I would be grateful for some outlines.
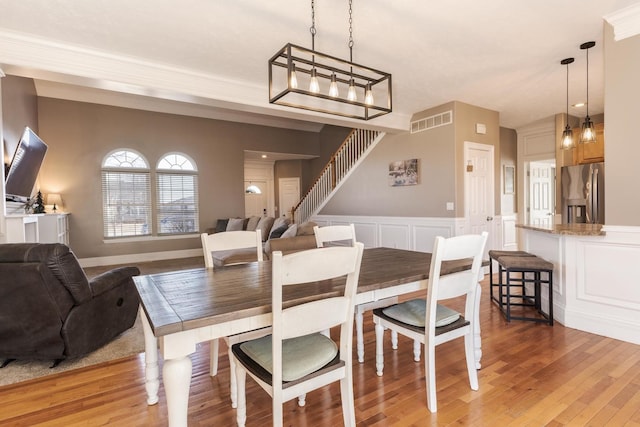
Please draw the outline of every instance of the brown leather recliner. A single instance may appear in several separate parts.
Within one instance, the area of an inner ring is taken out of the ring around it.
[[[121,267],[106,272],[89,281],[74,255],[66,245],[26,243],[22,244],[0,244],[0,362],[5,359],[40,360],[73,358],[84,355],[97,349],[107,343],[134,324],[139,304],[139,297],[131,276],[139,275],[137,267]]]

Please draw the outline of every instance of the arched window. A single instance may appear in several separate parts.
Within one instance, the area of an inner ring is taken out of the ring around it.
[[[104,238],[110,238],[147,235],[151,234],[151,220],[150,173],[148,163],[141,154],[129,149],[118,149],[108,154],[104,159],[102,165],[103,222],[104,226]]]
[[[193,160],[181,153],[168,153],[159,160],[156,172],[157,191],[156,204],[156,213],[158,224],[158,234],[176,234],[195,233],[199,231],[198,192],[198,180],[197,169]]]

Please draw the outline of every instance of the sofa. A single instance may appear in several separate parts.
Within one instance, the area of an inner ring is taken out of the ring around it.
[[[64,359],[83,356],[103,346],[133,325],[137,317],[139,298],[132,277],[139,274],[137,267],[121,267],[106,272],[90,280],[86,276],[73,252],[64,244],[21,243],[17,244],[0,244],[0,362],[14,359],[27,360],[53,360],[55,364]]]
[[[216,226],[207,230],[209,234],[228,231],[236,231],[241,230],[254,231],[257,229],[261,230],[262,236],[264,257],[269,260],[272,251],[280,251],[285,254],[297,251],[315,248],[316,244],[313,228],[316,224],[315,222],[308,222],[301,224],[291,224],[289,219],[283,217],[277,218],[265,216],[261,217],[254,216],[247,218],[226,218],[217,220]],[[235,262],[239,262],[240,257],[247,257],[240,250],[238,253],[230,252],[225,255],[226,259],[217,259],[218,263],[227,264]]]

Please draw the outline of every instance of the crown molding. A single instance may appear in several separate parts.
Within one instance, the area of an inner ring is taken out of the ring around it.
[[[617,41],[640,34],[640,2],[607,15],[603,18],[613,27],[614,33],[614,40]]]

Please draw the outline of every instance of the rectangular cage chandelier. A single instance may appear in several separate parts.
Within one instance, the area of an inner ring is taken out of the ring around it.
[[[315,14],[314,1],[312,0],[312,25],[310,29],[312,37],[312,49],[288,43],[269,60],[269,103],[362,120],[369,120],[392,112],[392,83],[391,74],[358,64],[353,62],[352,11],[351,0],[349,2],[349,37],[350,61],[315,51]]]

